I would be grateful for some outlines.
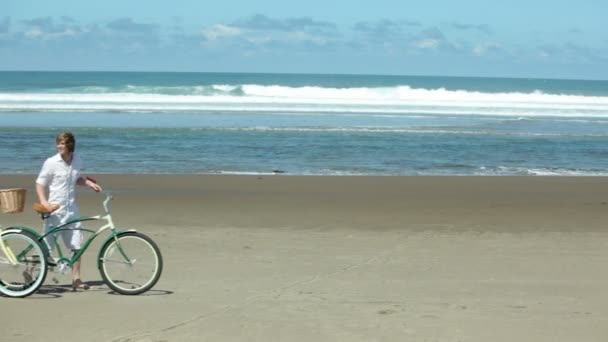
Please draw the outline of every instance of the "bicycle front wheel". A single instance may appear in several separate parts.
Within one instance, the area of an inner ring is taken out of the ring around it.
[[[115,292],[126,295],[135,295],[143,293],[147,291],[153,287],[159,279],[162,272],[163,264],[162,256],[158,247],[154,241],[145,235],[137,232],[125,232],[114,238],[109,239],[102,247],[98,264],[101,275],[105,283]]]
[[[37,291],[44,282],[47,272],[47,263],[43,249],[36,238],[24,232],[5,232],[0,237],[4,245],[0,249],[0,293],[6,296],[13,297],[25,297],[30,295]]]

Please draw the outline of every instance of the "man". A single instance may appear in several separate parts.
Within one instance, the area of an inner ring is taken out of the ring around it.
[[[46,234],[51,227],[64,224],[71,218],[78,216],[78,207],[75,200],[76,185],[87,186],[97,192],[102,190],[100,186],[94,182],[85,178],[81,174],[83,164],[81,159],[75,152],[76,141],[73,134],[69,132],[62,132],[56,138],[56,148],[58,153],[45,161],[36,182],[36,190],[40,202],[47,210],[52,211],[56,205],[61,206],[44,221],[44,233]],[[65,244],[72,252],[76,253],[82,248],[83,236],[80,223],[76,223],[66,227],[67,229],[59,232]],[[81,260],[79,259],[73,264],[72,273],[72,287],[74,291],[80,288],[87,290],[89,286],[80,279]],[[51,250],[54,246],[54,237],[49,235],[45,238]]]

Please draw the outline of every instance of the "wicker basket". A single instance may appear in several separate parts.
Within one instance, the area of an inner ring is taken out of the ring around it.
[[[18,213],[23,211],[25,205],[26,189],[20,188],[16,188],[14,189],[6,189],[0,190],[0,205],[2,212],[7,213]]]

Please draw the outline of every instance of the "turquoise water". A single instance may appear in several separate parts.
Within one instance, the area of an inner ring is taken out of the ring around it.
[[[336,175],[608,175],[608,81],[433,77],[210,73],[0,72],[0,173],[37,173],[43,160],[54,152],[53,141],[58,131],[69,129],[77,135],[79,151],[87,162],[89,172],[128,173],[193,173],[266,174],[278,169],[290,174]]]

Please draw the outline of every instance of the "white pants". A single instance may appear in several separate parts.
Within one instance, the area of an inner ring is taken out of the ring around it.
[[[71,250],[78,250],[82,248],[83,240],[83,235],[80,229],[82,223],[78,222],[61,228],[56,234],[50,234],[44,237],[50,252],[54,249],[57,235],[61,236],[64,242],[65,246]],[[65,217],[62,213],[56,213],[47,218],[44,222],[44,232],[45,234],[53,227],[59,226],[68,221],[69,217]]]

